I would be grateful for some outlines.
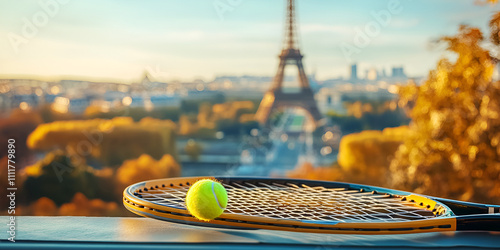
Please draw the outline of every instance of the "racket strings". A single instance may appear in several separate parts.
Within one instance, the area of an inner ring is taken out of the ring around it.
[[[240,183],[223,183],[228,195],[228,204],[224,213],[264,217],[279,219],[287,219],[311,221],[366,222],[370,221],[377,222],[406,221],[432,218],[436,217],[432,212],[420,207],[409,201],[402,201],[400,197],[395,197],[385,194],[376,194],[349,189],[341,188],[311,187],[303,184],[299,186],[292,183],[283,184],[275,183],[252,183],[248,182]],[[185,199],[189,186],[173,186],[146,190],[136,193],[138,197],[150,202],[175,208],[186,210]]]
[[[285,185],[279,184],[270,185],[265,183],[258,183],[265,188],[260,188],[253,184],[250,184],[246,187],[242,185],[238,185],[239,189],[234,190],[230,197],[238,197],[250,201],[249,204],[257,204],[260,206],[255,206],[243,207],[242,205],[233,203],[227,209],[235,213],[239,213],[269,217],[287,219],[310,220],[322,220],[329,221],[333,220],[345,222],[375,220],[389,221],[394,220],[410,220],[426,218],[429,216],[435,217],[432,213],[421,209],[417,209],[410,203],[402,205],[400,199],[395,198],[383,201],[377,200],[371,193],[362,193],[358,190],[332,189],[321,187],[312,188],[305,185],[299,187],[294,184]],[[268,199],[273,196],[267,193],[271,191],[278,199]],[[389,196],[378,195],[377,198]]]

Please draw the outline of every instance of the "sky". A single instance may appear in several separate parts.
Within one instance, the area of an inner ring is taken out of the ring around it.
[[[83,79],[131,82],[139,80],[147,70],[155,80],[168,81],[172,80],[189,81],[196,79],[211,80],[216,76],[227,75],[248,75],[273,76],[278,66],[278,55],[282,48],[285,8],[285,0],[14,0],[0,0],[0,78],[20,76],[52,80],[69,79]],[[500,10],[500,6],[478,5],[472,0],[295,0],[301,50],[304,55],[304,66],[307,74],[315,73],[319,80],[347,76],[350,63],[357,63],[361,78],[368,68],[384,69],[389,73],[392,66],[403,66],[408,76],[426,76],[441,57],[446,55],[442,46],[431,46],[431,42],[442,36],[455,34],[460,23],[478,27],[487,33],[487,22],[494,12]]]

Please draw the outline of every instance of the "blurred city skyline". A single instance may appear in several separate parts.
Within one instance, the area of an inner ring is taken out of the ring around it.
[[[69,79],[105,79],[124,82],[132,82],[142,77],[145,70],[149,70],[159,81],[204,79],[209,80],[219,75],[252,75],[273,76],[276,69],[283,35],[285,3],[281,0],[229,1],[225,0],[205,1],[200,0],[178,1],[60,1],[53,0],[37,1],[13,1],[0,0],[0,9],[0,46],[2,53],[0,60],[0,77],[5,78],[22,76],[52,80]],[[371,1],[367,0],[349,1],[337,1],[303,0],[297,2],[297,10],[300,45],[305,56],[306,74],[314,73],[321,80],[339,77],[349,77],[348,65],[357,61],[361,72],[373,67],[388,70],[394,66],[404,66],[408,76],[424,76],[444,54],[442,49],[430,48],[430,42],[442,36],[454,34],[461,23],[479,27],[486,33],[489,18],[500,7],[475,5],[472,0],[454,1]],[[371,24],[380,28],[372,30],[373,36],[368,35],[368,41],[360,46],[355,41]],[[389,6],[399,11],[391,13]],[[346,56],[345,48],[350,48],[350,53]]]

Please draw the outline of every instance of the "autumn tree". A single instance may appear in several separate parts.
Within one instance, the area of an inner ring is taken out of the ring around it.
[[[392,181],[395,187],[422,193],[450,198],[483,202],[500,202],[500,141],[500,82],[492,82],[494,64],[489,51],[480,46],[484,39],[480,29],[460,25],[458,35],[441,38],[441,42],[447,45],[447,50],[458,55],[455,62],[443,58],[438,64],[436,70],[431,71],[426,82],[422,86],[410,85],[400,89],[401,104],[410,109],[409,113],[413,121],[410,125],[411,132],[396,153],[395,159],[391,162]]]
[[[135,159],[127,160],[116,170],[116,179],[118,183],[117,190],[121,193],[126,186],[142,181],[153,179],[179,177],[181,173],[181,167],[171,155],[164,155],[159,161],[149,155],[144,154]]]
[[[83,192],[85,196],[93,198],[97,197],[109,200],[113,199],[113,195],[109,188],[109,179],[105,179],[101,178],[95,174],[96,171],[84,164],[80,164],[73,161],[62,151],[54,151],[46,155],[44,159],[25,169],[19,174],[27,179],[22,184],[22,194],[27,202],[32,202],[42,197],[46,197],[52,200],[58,205],[70,201],[73,196],[78,192]]]
[[[318,180],[337,181],[351,182],[381,186],[386,186],[388,181],[389,171],[389,166],[395,152],[408,134],[411,133],[407,126],[392,128],[387,128],[382,131],[369,130],[344,136],[340,143],[338,158],[338,163],[325,167],[315,167],[310,163],[305,163],[288,172],[287,176],[291,178],[297,178]]]
[[[54,149],[61,149],[74,159],[77,159],[82,162],[92,157],[98,160],[102,165],[113,166],[118,166],[122,164],[124,160],[136,158],[145,153],[149,154],[156,159],[160,159],[164,154],[176,155],[175,138],[175,124],[168,120],[161,120],[150,118],[144,118],[139,122],[134,122],[130,117],[117,117],[110,120],[102,119],[63,121],[41,124],[30,135],[26,141],[30,149],[48,151]]]
[[[8,118],[0,118],[0,146],[2,149],[7,149],[7,145],[9,140],[11,139],[15,140],[15,147],[17,162],[16,166],[20,167],[24,167],[29,160],[32,156],[32,154],[29,150],[26,141],[28,136],[37,126],[43,122],[40,116],[36,112],[30,111],[25,111],[18,109],[13,110]],[[0,158],[7,156],[8,150],[2,150],[0,153]]]
[[[344,136],[341,140],[339,149],[338,160],[338,164],[342,170],[342,181],[353,182],[381,186],[386,186],[388,179],[388,170],[390,163],[394,156],[394,154],[403,140],[410,132],[407,126],[403,126],[395,128],[387,128],[382,131],[369,130]]]

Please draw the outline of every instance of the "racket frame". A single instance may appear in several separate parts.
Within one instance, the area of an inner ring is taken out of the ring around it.
[[[124,191],[123,203],[127,209],[136,214],[143,216],[166,221],[192,225],[238,229],[261,229],[308,232],[313,233],[360,234],[391,234],[414,233],[435,232],[465,230],[493,230],[500,231],[500,215],[484,215],[490,212],[500,212],[500,206],[464,202],[413,194],[408,192],[371,186],[338,182],[329,182],[295,179],[224,177],[217,177],[205,176],[203,177],[186,177],[151,180],[134,184],[128,187]],[[168,186],[173,187],[183,187],[188,186],[201,179],[216,179],[223,183],[234,182],[253,182],[258,181],[282,184],[287,183],[298,183],[307,185],[312,187],[317,186],[331,187],[361,190],[363,192],[374,192],[382,194],[390,194],[403,197],[431,210],[436,206],[436,210],[440,209],[441,216],[436,218],[399,222],[336,222],[328,223],[316,221],[304,221],[253,216],[238,214],[224,213],[219,217],[209,222],[203,222],[191,216],[187,210],[158,204],[140,199],[136,195],[139,190],[144,190],[160,188]],[[479,215],[465,215],[469,213],[481,212]]]

